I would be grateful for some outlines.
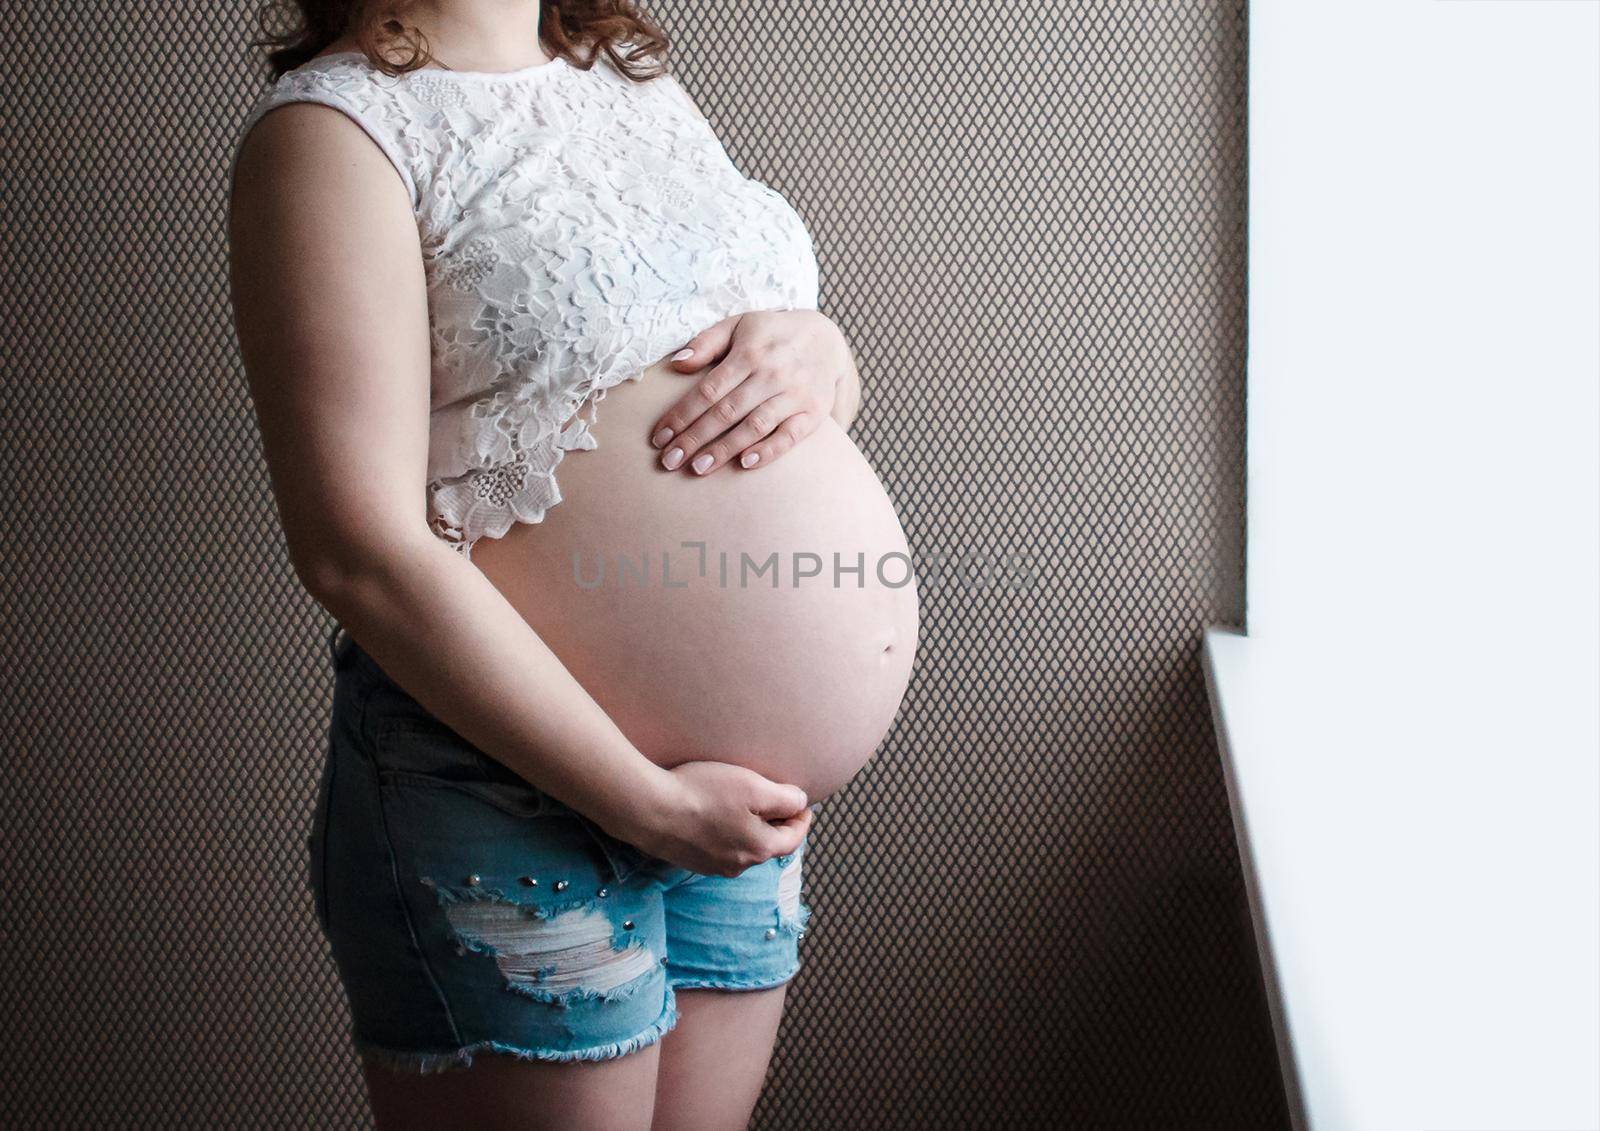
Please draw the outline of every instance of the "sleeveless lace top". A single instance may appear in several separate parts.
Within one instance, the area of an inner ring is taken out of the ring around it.
[[[738,312],[766,309],[817,309],[819,268],[804,221],[777,191],[740,173],[707,123],[671,74],[636,84],[602,59],[587,71],[562,59],[509,72],[457,72],[431,67],[399,76],[386,76],[357,51],[320,56],[281,76],[248,111],[233,152],[259,118],[275,106],[302,100],[331,106],[354,120],[388,156],[412,197],[426,275],[431,347],[431,408],[427,511],[431,531],[467,556],[479,537],[500,537],[516,522],[538,522],[561,498],[554,473],[565,451],[595,447],[595,407],[607,389],[632,379],[710,325]]]

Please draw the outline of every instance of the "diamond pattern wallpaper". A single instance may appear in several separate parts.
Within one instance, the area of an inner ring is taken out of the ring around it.
[[[1204,625],[1242,620],[1246,6],[1242,0],[878,4],[676,1],[650,6],[674,39],[677,71],[743,170],[791,199],[818,242],[824,308],[860,355],[866,399],[854,436],[886,483],[918,554],[1026,563],[1026,584],[925,584],[919,662],[895,730],[865,773],[823,808],[807,855],[806,896],[815,913],[755,1126],[762,1128],[1283,1128],[1287,1122],[1199,660]],[[326,617],[289,570],[234,337],[226,281],[226,173],[238,123],[265,79],[252,4],[52,4],[17,0],[0,13],[3,298],[3,712],[0,1110],[9,1126],[365,1126],[368,1118],[339,984],[312,915],[303,857],[331,690]]]

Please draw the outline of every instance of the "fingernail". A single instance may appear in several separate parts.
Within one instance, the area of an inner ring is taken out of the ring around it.
[[[663,427],[652,437],[652,445],[657,448],[664,446],[673,436],[674,432],[671,428]]]
[[[714,457],[709,453],[702,453],[693,460],[691,466],[697,474],[704,474],[711,466],[714,461]]]
[[[757,452],[747,452],[741,456],[740,461],[741,467],[748,468],[755,466],[759,461],[761,455]]]
[[[662,461],[664,467],[669,470],[673,470],[677,468],[684,458],[684,452],[679,448],[674,447],[667,452]]]
[[[671,360],[676,361],[684,360],[692,356],[694,352],[693,347],[685,347],[672,355]]]

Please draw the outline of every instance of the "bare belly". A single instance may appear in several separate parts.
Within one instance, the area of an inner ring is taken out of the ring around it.
[[[666,767],[698,758],[735,763],[804,788],[813,802],[839,790],[868,762],[893,722],[909,680],[917,640],[918,606],[906,537],[879,479],[845,432],[830,419],[770,466],[747,470],[727,465],[705,477],[662,470],[647,437],[657,416],[691,388],[693,379],[656,364],[639,381],[611,389],[599,404],[595,450],[569,452],[556,471],[564,499],[537,524],[517,524],[500,540],[483,539],[472,549],[475,562],[647,758]]]

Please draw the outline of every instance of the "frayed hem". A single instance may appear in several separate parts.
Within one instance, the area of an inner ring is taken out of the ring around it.
[[[674,979],[670,983],[675,990],[696,989],[709,989],[733,991],[751,991],[775,988],[790,982],[799,974],[801,966],[797,966],[786,975],[776,980],[760,982],[752,982],[727,979]]]
[[[552,1061],[559,1062],[608,1060],[632,1053],[657,1042],[677,1024],[679,1013],[673,988],[669,983],[663,1013],[649,1028],[631,1038],[578,1050],[532,1050],[498,1041],[481,1041],[447,1052],[423,1053],[394,1050],[357,1040],[353,1043],[358,1055],[378,1067],[394,1072],[417,1074],[431,1074],[470,1066],[479,1053],[499,1054],[522,1060]]]

